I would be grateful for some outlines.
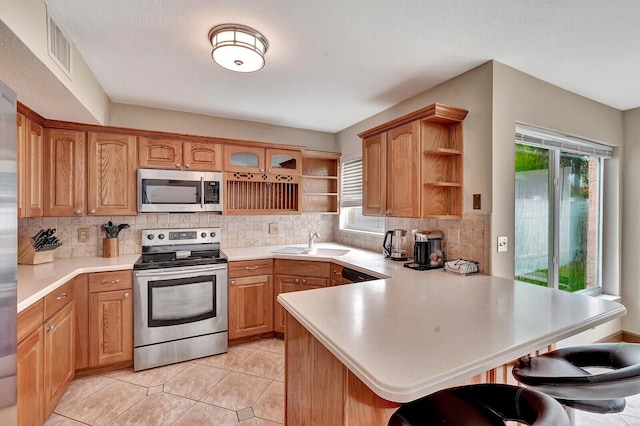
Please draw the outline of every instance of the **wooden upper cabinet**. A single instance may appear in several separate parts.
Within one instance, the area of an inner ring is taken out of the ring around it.
[[[136,207],[136,181],[137,153],[135,136],[93,132],[88,132],[88,164],[87,168],[88,180],[87,198],[88,202],[88,214],[93,215],[105,216],[120,215],[124,216],[137,214]]]
[[[143,137],[138,137],[138,165],[143,168],[151,168],[206,171],[222,171],[221,150],[220,145],[215,143],[197,142],[190,142],[171,139],[159,139]]]
[[[58,129],[46,129],[45,133],[44,154],[44,179],[45,183],[44,200],[44,216],[78,216],[86,214],[86,132],[72,130]]]
[[[43,217],[43,127],[26,118],[22,114],[18,114],[17,119],[18,173],[17,179],[18,181],[18,213],[19,217]]]
[[[469,111],[435,103],[426,107],[359,134],[363,141],[363,214],[405,217],[440,218],[461,218],[462,211],[462,122]]]
[[[266,148],[266,163],[267,173],[272,174],[297,175],[301,175],[302,167],[302,152],[300,151],[283,149],[276,149]]]
[[[224,171],[229,172],[238,172],[287,175],[301,175],[302,167],[302,150],[266,148],[252,146],[230,145],[224,145]]]
[[[417,120],[389,131],[387,137],[387,167],[386,212],[388,216],[403,217],[420,217],[421,186],[420,165],[420,124]]]
[[[387,165],[386,160],[387,154],[387,137],[386,133],[375,135],[363,140],[363,177],[362,188],[363,192],[362,211],[363,215],[385,215],[386,207],[386,181]]]
[[[224,155],[224,172],[265,173],[265,149],[260,147],[232,145],[224,145],[223,149]]]

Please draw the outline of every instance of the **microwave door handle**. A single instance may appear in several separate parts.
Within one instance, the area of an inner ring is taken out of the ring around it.
[[[205,206],[205,183],[204,176],[201,176],[200,181],[201,179],[201,208],[204,212]]]

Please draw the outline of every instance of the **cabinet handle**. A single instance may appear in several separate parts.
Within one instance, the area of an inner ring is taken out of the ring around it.
[[[96,212],[96,210],[92,208],[92,209],[89,210],[90,215],[91,214],[95,214]]]
[[[108,280],[104,280],[104,279],[100,282],[103,284],[112,283],[110,284],[115,284],[120,282],[120,279],[114,279],[109,282]]]
[[[265,169],[261,168],[259,169],[262,174],[264,171],[264,170]]]
[[[335,270],[332,272],[336,275],[342,275],[342,272],[337,270]]]
[[[307,280],[305,279],[303,279],[302,282],[304,284],[306,284]]]
[[[123,297],[125,298],[125,299],[129,297],[129,292],[125,292],[127,293],[124,293]]]
[[[235,285],[236,281],[235,280],[231,280],[230,283],[231,285]]]
[[[387,209],[386,211],[386,215],[390,215],[392,212],[392,210],[391,209]]]
[[[185,167],[186,168],[190,168],[190,164],[186,164]]]
[[[299,283],[300,281],[297,277],[295,280],[295,283]]]
[[[76,214],[74,215],[80,215],[82,214],[82,210],[80,209],[76,209],[74,213]]]
[[[55,329],[55,325],[52,324],[48,326],[47,325],[46,330],[47,332],[51,332]]]
[[[268,172],[271,173],[272,171],[272,169],[268,169]]]
[[[255,270],[259,269],[259,266],[254,266],[250,267],[248,266],[244,268],[247,270]]]
[[[385,214],[384,210],[380,209],[379,211],[379,215],[384,215]]]
[[[175,167],[176,165],[176,168],[180,168],[181,166],[181,164],[180,163],[176,163]]]
[[[69,296],[68,295],[65,291],[65,293],[61,293],[63,294],[57,297],[56,296],[56,300],[60,301],[65,299]]]

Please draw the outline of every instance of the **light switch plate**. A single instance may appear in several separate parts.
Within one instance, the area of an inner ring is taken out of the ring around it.
[[[500,252],[507,252],[508,250],[508,240],[507,236],[498,236],[497,243],[497,251]]]

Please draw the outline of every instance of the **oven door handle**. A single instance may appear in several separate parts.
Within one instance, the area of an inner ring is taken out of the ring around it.
[[[140,271],[136,271],[135,276],[138,277],[161,276],[181,275],[198,273],[199,274],[203,273],[220,271],[226,269],[226,266],[210,267],[208,266],[200,269],[194,268],[173,270],[158,270]]]
[[[205,206],[205,180],[204,176],[202,176],[200,177],[201,185],[201,207],[204,212]]]

